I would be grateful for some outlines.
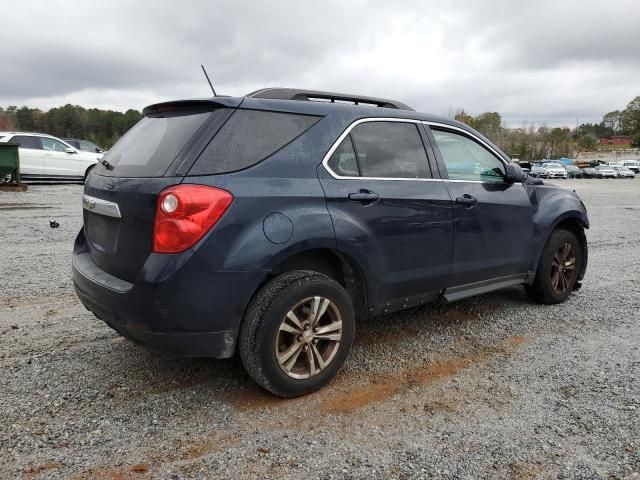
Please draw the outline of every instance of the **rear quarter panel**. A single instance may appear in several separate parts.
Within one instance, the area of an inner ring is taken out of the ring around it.
[[[213,186],[227,190],[234,196],[233,203],[220,221],[195,248],[198,254],[209,263],[210,267],[218,271],[253,271],[265,275],[275,265],[294,253],[315,248],[336,248],[335,236],[322,188],[316,174],[316,167],[338,133],[328,132],[326,126],[334,124],[323,119],[304,134],[278,152],[254,166],[238,172],[220,175],[186,176],[182,183],[195,183]]]

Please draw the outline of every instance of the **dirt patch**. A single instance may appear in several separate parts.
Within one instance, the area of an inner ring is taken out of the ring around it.
[[[526,340],[519,336],[506,339],[501,346],[470,349],[467,354],[448,358],[441,361],[425,363],[399,372],[386,375],[379,375],[371,377],[368,383],[346,391],[337,393],[319,403],[317,409],[326,413],[335,413],[339,414],[351,412],[362,407],[383,402],[396,395],[416,385],[424,386],[453,376],[462,370],[473,366],[486,363],[496,356],[510,354],[514,347],[521,345]]]
[[[49,462],[41,465],[32,466],[25,470],[25,474],[28,476],[34,476],[38,475],[43,472],[51,470],[56,470],[64,468],[64,465],[58,462]]]
[[[93,468],[74,476],[70,477],[71,480],[136,480],[146,478],[150,468],[149,464],[141,463],[132,466],[114,467],[99,467]]]
[[[457,411],[459,407],[457,402],[451,401],[451,399],[443,399],[439,400],[436,400],[425,403],[423,407],[423,411],[428,414],[431,415],[438,413],[452,413]]]
[[[230,435],[222,433],[214,438],[207,438],[190,440],[186,442],[180,447],[181,453],[180,458],[183,460],[195,460],[212,453],[226,449],[234,443],[234,438]]]
[[[507,466],[508,477],[507,478],[515,480],[531,480],[535,479],[540,478],[543,472],[543,466],[538,463],[526,463],[512,463]]]
[[[265,391],[254,385],[250,384],[241,390],[237,390],[229,391],[225,396],[225,400],[231,404],[235,409],[241,412],[255,410],[259,410],[267,408],[278,408],[285,407],[291,403],[296,401],[296,399],[281,399]]]

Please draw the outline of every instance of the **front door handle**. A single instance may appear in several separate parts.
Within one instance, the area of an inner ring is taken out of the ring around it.
[[[456,203],[460,204],[465,206],[465,208],[471,208],[475,207],[478,203],[478,200],[474,197],[468,194],[465,194],[461,197],[456,198]]]
[[[379,200],[379,196],[377,193],[362,189],[357,192],[349,193],[348,197],[350,200],[360,202],[364,204],[369,204],[374,203]]]

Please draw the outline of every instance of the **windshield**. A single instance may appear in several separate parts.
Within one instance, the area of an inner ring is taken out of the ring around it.
[[[101,150],[100,147],[99,147],[91,142],[87,141],[80,140],[78,143],[80,150],[92,152],[96,152],[97,150]]]

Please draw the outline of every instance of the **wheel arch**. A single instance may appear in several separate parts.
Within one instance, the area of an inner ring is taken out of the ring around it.
[[[95,163],[90,165],[89,165],[85,171],[84,176],[84,180],[86,183],[87,178],[91,172],[97,164]]]
[[[589,228],[588,220],[583,212],[574,211],[568,211],[559,216],[552,222],[548,226],[545,230],[544,241],[540,243],[535,259],[535,263],[532,268],[532,272],[536,272],[542,252],[547,244],[553,232],[559,229],[564,229],[572,232],[576,237],[580,244],[584,258],[584,260],[581,271],[578,274],[578,280],[582,280],[585,273],[588,260],[588,248],[585,230]]]
[[[367,275],[361,265],[351,256],[334,248],[320,247],[293,251],[288,250],[274,258],[268,268],[268,273],[259,288],[276,276],[294,270],[312,270],[326,275],[340,283],[347,291],[352,300],[357,316],[368,314],[368,300]]]

